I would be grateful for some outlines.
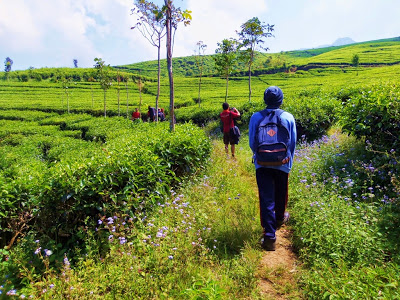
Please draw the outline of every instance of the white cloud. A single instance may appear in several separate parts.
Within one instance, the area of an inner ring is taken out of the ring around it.
[[[35,23],[35,20],[24,0],[15,0],[8,3],[0,2],[0,47],[7,51],[24,50],[28,50],[32,47],[37,46],[37,41],[41,34]],[[15,16],[17,12],[19,16]]]
[[[8,1],[0,0],[0,60],[8,56],[14,60],[13,69],[23,69],[29,66],[44,67],[72,66],[72,59],[77,58],[80,67],[92,67],[94,57],[101,57],[110,65],[125,64],[146,60],[153,60],[157,58],[157,50],[136,30],[129,29],[134,25],[136,18],[130,14],[135,0],[18,0]],[[193,54],[197,41],[202,40],[207,46],[207,54],[213,54],[218,42],[225,38],[237,37],[236,32],[244,22],[253,17],[257,17],[263,22],[275,25],[275,38],[268,39],[266,45],[273,52],[303,48],[309,48],[331,43],[339,37],[350,37],[357,41],[361,41],[398,36],[400,25],[400,3],[396,0],[377,1],[373,0],[305,0],[301,1],[295,0],[189,0],[181,1],[175,0],[175,5],[192,11],[193,20],[188,27],[179,24],[175,39],[174,56],[185,56]],[[162,58],[165,58],[165,40],[162,49]],[[164,1],[156,0],[155,2],[162,5]]]
[[[262,15],[269,10],[265,0],[247,0],[246,2],[239,0],[204,0],[200,1],[196,0],[187,0],[187,9],[192,11],[192,22],[186,29],[182,24],[178,29],[176,39],[176,44],[174,54],[176,56],[193,55],[196,43],[200,40],[204,42],[207,46],[206,54],[213,54],[219,42],[226,38],[237,38],[236,30],[240,30],[240,25],[253,17],[259,17],[260,21],[264,21]]]

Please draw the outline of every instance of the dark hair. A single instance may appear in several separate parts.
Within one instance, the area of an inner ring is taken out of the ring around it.
[[[224,102],[222,106],[224,110],[227,110],[229,107],[229,105],[226,101],[225,104]]]

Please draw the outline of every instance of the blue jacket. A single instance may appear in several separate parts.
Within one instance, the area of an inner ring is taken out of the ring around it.
[[[296,143],[297,138],[295,121],[293,115],[285,111],[281,115],[281,120],[283,124],[289,129],[290,136],[288,154],[290,158],[289,162],[281,166],[267,166],[270,168],[277,169],[289,173],[291,169],[293,161]],[[253,152],[253,158],[257,149],[255,143],[256,134],[258,125],[262,121],[263,117],[260,112],[255,112],[252,116],[250,120],[249,129],[249,145]],[[263,167],[263,166],[258,165],[254,159],[255,168],[257,169]],[[274,109],[268,109],[269,111]]]

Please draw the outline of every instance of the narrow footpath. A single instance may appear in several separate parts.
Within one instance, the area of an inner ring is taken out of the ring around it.
[[[293,250],[291,239],[292,234],[289,221],[289,225],[284,225],[276,232],[277,238],[276,251],[266,251],[260,247],[254,246],[260,251],[261,257],[255,275],[257,279],[260,299],[305,299],[298,284],[297,275],[299,272],[300,264]],[[251,153],[248,147],[248,140],[245,139],[239,143],[236,151],[237,159],[226,158],[222,142],[219,140],[214,141],[214,156],[226,161],[231,170],[235,170],[235,176],[239,173],[242,181],[251,189],[249,202],[255,204],[254,219],[258,227],[259,222],[258,207],[258,190],[255,175],[252,168],[248,168],[251,163]],[[289,204],[289,213],[290,211],[290,202]]]
[[[276,233],[277,237],[276,251],[264,251],[260,264],[259,269],[256,275],[259,279],[259,286],[263,299],[300,299],[302,298],[298,288],[296,278],[298,262],[292,248],[292,245],[290,240],[291,232],[284,226]]]

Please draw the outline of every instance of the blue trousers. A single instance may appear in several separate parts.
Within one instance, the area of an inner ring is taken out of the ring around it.
[[[264,236],[270,239],[275,239],[276,225],[276,220],[283,220],[288,198],[288,178],[289,174],[277,169],[265,168],[258,168],[256,171],[256,178],[259,192],[260,214],[261,225],[264,229]]]

